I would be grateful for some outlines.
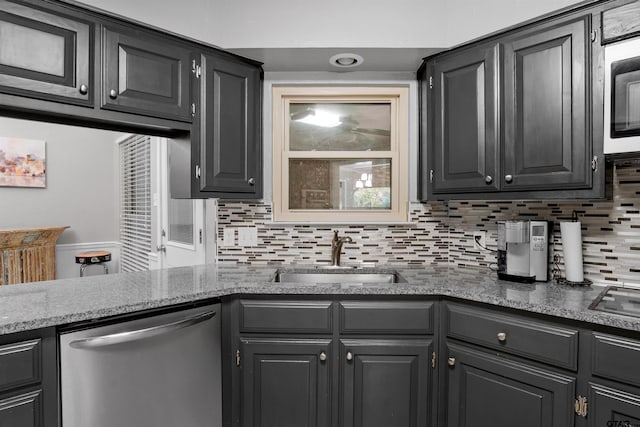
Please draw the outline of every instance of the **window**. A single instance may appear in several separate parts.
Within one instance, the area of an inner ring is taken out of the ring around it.
[[[401,222],[407,220],[408,178],[408,87],[305,87],[273,86],[273,175],[274,221],[354,222]]]

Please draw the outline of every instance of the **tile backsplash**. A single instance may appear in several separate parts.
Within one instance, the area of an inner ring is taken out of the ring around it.
[[[487,247],[496,250],[497,230],[496,220],[521,218],[550,220],[554,222],[550,259],[557,253],[561,270],[563,269],[559,222],[570,220],[573,210],[577,212],[582,225],[583,253],[585,277],[599,284],[640,283],[640,159],[616,163],[614,172],[613,199],[606,201],[461,201],[418,203],[411,203],[409,223],[393,225],[350,225],[280,224],[272,222],[271,203],[220,201],[218,208],[218,238],[222,239],[225,227],[257,227],[258,245],[249,247],[218,245],[218,262],[258,264],[329,264],[333,229],[352,237],[354,242],[343,247],[342,263],[410,264],[425,265],[446,264],[495,268],[495,254],[489,251],[474,249],[473,232],[480,230],[487,231]]]

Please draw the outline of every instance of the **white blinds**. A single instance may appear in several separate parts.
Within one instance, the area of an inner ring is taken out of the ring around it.
[[[119,143],[120,163],[120,192],[121,196],[120,213],[121,271],[128,272],[149,270],[149,253],[151,249],[151,203],[150,136],[134,135]]]

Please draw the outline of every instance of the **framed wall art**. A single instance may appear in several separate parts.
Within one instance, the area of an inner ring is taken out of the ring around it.
[[[0,186],[15,187],[21,187],[46,188],[46,143],[42,140],[35,140],[19,138],[4,137],[0,136]]]

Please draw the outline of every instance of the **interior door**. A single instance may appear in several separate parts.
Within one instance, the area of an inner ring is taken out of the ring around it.
[[[205,263],[204,228],[204,199],[171,199],[169,188],[168,153],[168,141],[160,137],[160,151],[159,160],[161,175],[159,192],[160,218],[157,242],[161,268],[165,268],[201,264]]]

